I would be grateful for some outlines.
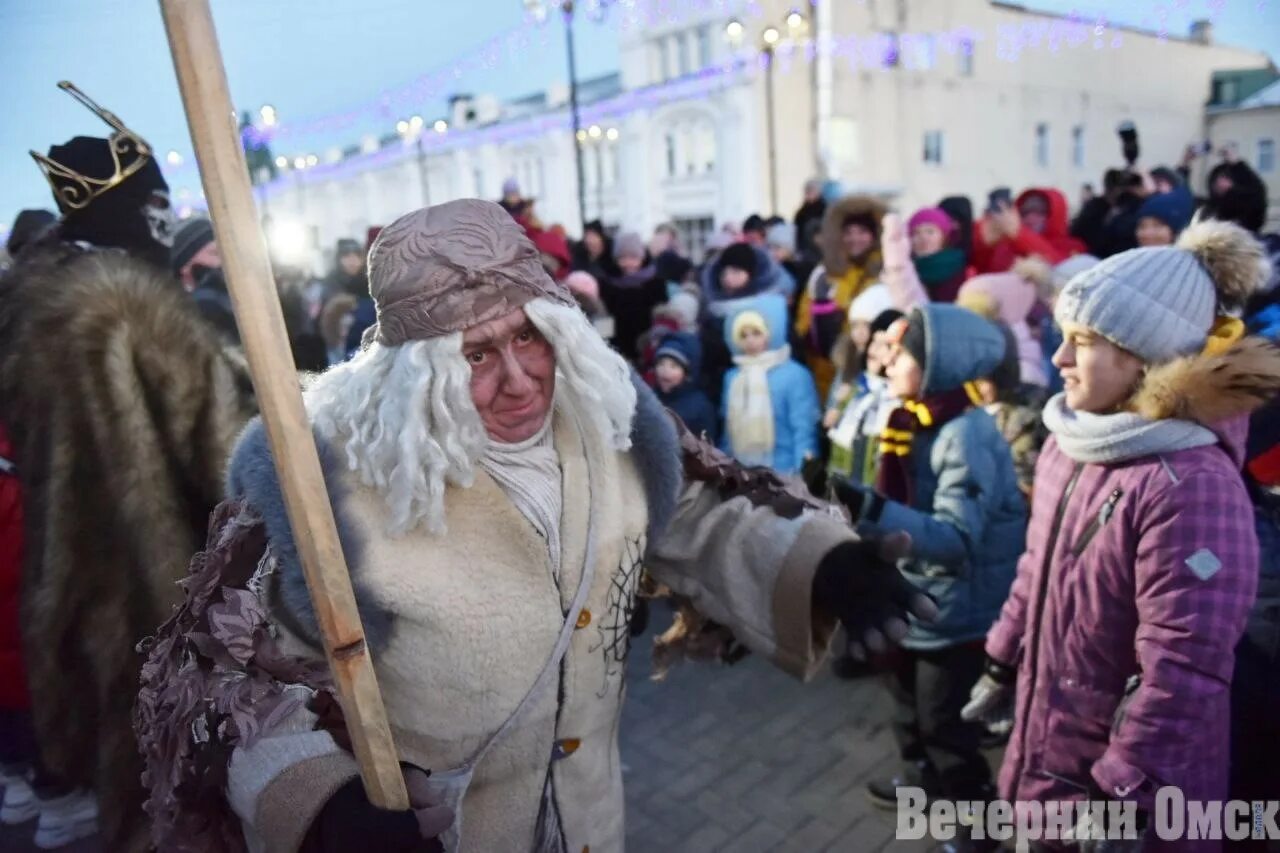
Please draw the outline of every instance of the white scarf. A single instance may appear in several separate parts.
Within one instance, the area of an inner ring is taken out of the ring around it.
[[[1153,421],[1128,412],[1101,415],[1071,410],[1066,406],[1066,393],[1060,393],[1048,400],[1043,413],[1043,421],[1057,439],[1059,446],[1067,456],[1077,462],[1107,464],[1174,451],[1218,444],[1218,436],[1208,428],[1189,421],[1169,419]]]
[[[887,396],[887,380],[872,373],[864,373],[867,390],[846,405],[836,426],[827,432],[833,444],[845,449],[851,449],[858,435],[880,435],[885,425],[882,421],[886,420],[891,407],[881,405]]]
[[[792,355],[788,344],[778,349],[764,352],[756,356],[734,355],[734,361],[739,369],[728,390],[727,425],[733,455],[741,462],[748,465],[772,465],[775,442],[775,428],[774,415],[767,377],[769,370],[787,362]]]
[[[481,467],[494,479],[512,503],[530,523],[545,541],[555,577],[559,579],[561,560],[560,530],[563,501],[562,472],[550,427],[553,418],[549,417],[538,433],[523,442],[508,444],[491,440],[480,462]]]

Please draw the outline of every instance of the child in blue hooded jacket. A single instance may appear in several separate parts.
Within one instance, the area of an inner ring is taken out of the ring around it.
[[[767,466],[782,474],[798,474],[804,462],[818,455],[817,430],[821,413],[817,391],[811,372],[791,358],[791,349],[787,342],[787,307],[784,299],[774,293],[742,300],[725,319],[725,335],[735,366],[725,375],[721,406],[725,426],[721,442],[722,449],[746,465]]]
[[[935,303],[921,306],[891,326],[888,335],[894,346],[888,367],[889,392],[903,403],[890,416],[880,441],[881,461],[874,489],[846,479],[834,488],[860,530],[879,535],[903,530],[912,536],[911,554],[899,564],[906,577],[934,598],[942,612],[932,624],[912,620],[900,654],[894,657],[888,681],[896,706],[893,728],[903,767],[893,778],[870,782],[867,791],[874,805],[896,808],[896,787],[919,784],[929,795],[960,799],[987,799],[991,793],[990,770],[979,749],[982,727],[960,719],[968,688],[980,677],[984,661],[982,642],[1007,597],[1024,544],[1027,508],[1016,477],[1010,449],[991,416],[982,407],[975,381],[989,376],[1004,358],[1008,342],[997,326],[962,307]]]

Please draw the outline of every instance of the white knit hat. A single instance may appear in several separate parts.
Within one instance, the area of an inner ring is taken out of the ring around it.
[[[1175,246],[1138,248],[1115,255],[1071,279],[1058,297],[1054,315],[1060,325],[1076,324],[1094,331],[1153,365],[1202,350],[1218,313],[1239,310],[1250,295],[1265,280],[1267,264],[1260,244],[1247,232],[1232,223],[1211,221],[1194,224],[1183,232]]]
[[[850,322],[860,320],[870,324],[885,311],[895,307],[888,286],[876,282],[851,301],[848,316]]]

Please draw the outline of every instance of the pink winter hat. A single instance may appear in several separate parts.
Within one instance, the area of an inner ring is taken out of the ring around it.
[[[930,224],[939,228],[947,237],[956,229],[956,224],[946,212],[937,207],[927,207],[919,210],[912,215],[908,222],[907,230],[908,235],[919,226],[925,224]]]
[[[569,274],[564,282],[572,293],[593,300],[599,299],[599,287],[597,279],[589,273],[584,271],[576,271]]]

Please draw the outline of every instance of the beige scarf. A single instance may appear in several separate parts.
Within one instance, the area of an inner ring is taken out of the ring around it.
[[[733,356],[738,371],[728,390],[727,427],[733,456],[746,465],[772,465],[775,440],[775,422],[767,375],[771,369],[785,363],[792,357],[789,344],[778,349],[767,351],[756,356],[740,355]]]

